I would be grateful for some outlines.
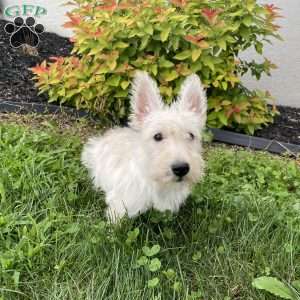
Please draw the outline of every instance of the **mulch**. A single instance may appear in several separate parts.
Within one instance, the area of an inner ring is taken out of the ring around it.
[[[280,113],[280,115],[275,117],[274,123],[265,128],[261,130],[256,131],[255,136],[261,137],[273,140],[281,141],[289,143],[298,144],[300,145],[300,108],[296,108],[283,106],[276,106]]]
[[[38,91],[32,80],[33,75],[29,68],[33,67],[44,60],[52,56],[65,56],[69,55],[73,47],[71,42],[66,38],[64,38],[53,33],[48,33],[46,32],[39,35],[40,41],[38,48],[38,56],[27,55],[19,48],[16,49],[12,47],[9,42],[9,35],[4,32],[4,27],[7,22],[8,21],[0,20],[0,96],[0,100],[10,100],[20,102],[47,102],[47,95],[37,95]]]
[[[0,101],[9,100],[18,103],[23,102],[34,103],[47,103],[47,95],[38,95],[38,91],[32,79],[33,75],[29,69],[44,60],[52,56],[65,56],[69,55],[73,47],[68,38],[64,38],[53,33],[49,33],[45,32],[40,35],[40,42],[38,48],[38,56],[33,56],[27,55],[20,49],[13,49],[9,43],[9,36],[4,32],[4,26],[8,21],[0,20]],[[255,135],[260,137],[289,143],[300,144],[300,108],[295,108],[278,106],[278,110],[280,111],[280,115],[275,118],[275,122],[269,126],[256,132]]]

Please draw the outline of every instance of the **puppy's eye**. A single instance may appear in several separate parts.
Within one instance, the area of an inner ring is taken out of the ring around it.
[[[189,136],[191,140],[194,140],[195,137],[193,133],[189,132]]]
[[[162,133],[158,133],[156,134],[155,134],[153,138],[154,138],[154,140],[158,142],[163,140],[163,136]]]

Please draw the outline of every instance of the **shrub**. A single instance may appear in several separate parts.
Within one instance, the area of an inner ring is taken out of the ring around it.
[[[93,111],[104,117],[117,121],[126,117],[129,111],[128,93],[131,80],[136,69],[146,70],[158,81],[161,93],[169,104],[177,93],[180,85],[184,77],[194,72],[198,74],[207,88],[209,98],[208,125],[215,127],[230,126],[252,133],[263,125],[272,122],[276,108],[270,109],[265,102],[270,99],[269,93],[258,91],[247,91],[240,82],[240,76],[249,70],[258,80],[263,72],[269,74],[274,65],[266,59],[263,63],[249,62],[239,59],[239,53],[250,47],[254,47],[258,53],[262,55],[264,43],[271,37],[279,38],[274,20],[278,17],[278,8],[272,5],[258,5],[255,0],[222,0],[218,1],[204,0],[175,0],[169,1],[161,0],[139,1],[125,0],[120,2],[91,0],[90,1],[74,0],[75,8],[68,15],[70,19],[64,26],[74,29],[74,48],[70,57],[52,58],[52,62],[44,62],[32,69],[35,75],[40,92],[48,92],[49,101],[64,103]]]

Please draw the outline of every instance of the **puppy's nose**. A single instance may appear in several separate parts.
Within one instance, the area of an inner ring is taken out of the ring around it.
[[[188,163],[182,162],[177,162],[179,163],[174,163],[171,167],[174,174],[179,177],[183,177],[184,176],[189,172],[190,168]]]

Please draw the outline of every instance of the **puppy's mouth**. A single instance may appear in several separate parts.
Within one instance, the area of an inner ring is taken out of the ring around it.
[[[184,177],[176,177],[175,180],[177,182],[182,182],[184,179]]]

